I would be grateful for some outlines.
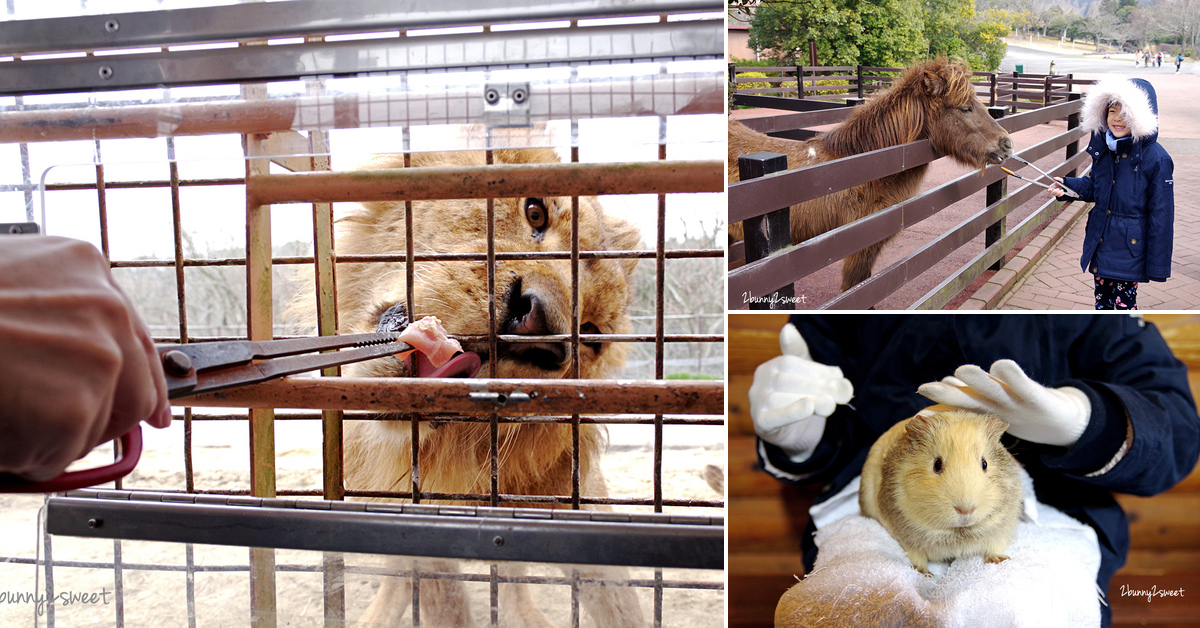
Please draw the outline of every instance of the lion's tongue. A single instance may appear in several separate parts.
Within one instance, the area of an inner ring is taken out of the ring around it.
[[[413,360],[417,377],[426,378],[456,378],[460,377],[471,378],[478,372],[482,365],[480,356],[473,352],[462,352],[457,354],[441,367],[435,367],[424,353],[417,351],[414,355]]]

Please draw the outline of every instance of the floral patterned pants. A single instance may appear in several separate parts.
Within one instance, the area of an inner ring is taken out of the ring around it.
[[[1133,281],[1115,280],[1094,276],[1095,290],[1095,310],[1137,310],[1136,300],[1138,283]]]

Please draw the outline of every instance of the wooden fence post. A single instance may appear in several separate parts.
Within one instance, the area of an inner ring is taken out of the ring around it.
[[[797,65],[796,67],[797,93],[797,99],[804,99],[805,95],[803,81],[804,76],[803,74],[804,70],[802,65]]]
[[[1070,114],[1067,118],[1067,126],[1068,130],[1076,129],[1080,126],[1081,122],[1080,112]],[[1069,159],[1078,153],[1079,149],[1078,140],[1069,143],[1066,147],[1065,159]],[[1077,92],[1072,92],[1067,95],[1068,101],[1075,101],[1082,99],[1082,94]],[[1077,169],[1073,169],[1064,175],[1066,176],[1073,177],[1077,176]]]
[[[990,97],[988,107],[995,107],[997,103],[997,88],[998,90],[997,76],[996,72],[990,73]]]
[[[733,95],[737,93],[736,72],[736,68],[734,63],[728,63],[729,83],[728,91],[729,97],[729,104],[730,110],[734,110],[738,107],[734,102]]]
[[[1048,75],[1044,78],[1043,97],[1043,107],[1051,106],[1052,98],[1052,77]]]
[[[754,262],[791,245],[790,207],[785,207],[764,215],[744,220],[745,256],[747,264]],[[787,156],[782,154],[762,151],[738,157],[740,180],[744,181],[787,170]],[[790,282],[772,295],[749,295],[753,297],[772,297],[768,302],[754,301],[749,302],[749,309],[766,310],[787,310],[794,309],[794,285]]]
[[[1007,195],[1007,177],[1003,177],[994,183],[987,185],[985,193],[985,208],[999,201]],[[1002,218],[985,229],[985,249],[1002,239],[1006,233],[1006,219]],[[1008,109],[1001,107],[988,107],[989,114],[995,119],[1002,118]],[[1002,255],[988,270],[1000,271],[1003,267],[1005,259]]]
[[[857,98],[861,101],[864,97],[863,72],[863,65],[857,65]]]
[[[1019,99],[1019,93],[1015,93],[1020,91],[1020,85],[1019,81],[1020,73],[1014,71],[1013,76],[1013,81],[1012,85],[1014,93],[1011,98],[1013,104],[1012,104],[1010,113],[1016,114],[1018,111],[1016,104]]]

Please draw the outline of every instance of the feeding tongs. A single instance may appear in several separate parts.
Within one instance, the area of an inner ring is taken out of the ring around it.
[[[1026,160],[1014,154],[1009,157],[1031,167],[1053,183],[1057,183],[1062,190],[1067,194],[1076,198],[1081,198],[1080,195],[1066,185],[1055,180],[1054,177],[1039,168],[1033,163]],[[1006,168],[1001,168],[1007,173],[1020,179],[1028,181],[1049,189],[1053,189],[1053,185],[1046,185],[1028,178],[1022,176]]]
[[[168,395],[171,399],[258,383],[281,377],[411,351],[412,346],[396,341],[399,333],[370,333],[365,334],[298,338],[266,341],[227,341],[173,345],[157,345],[167,383]],[[12,474],[0,473],[0,492],[17,493],[40,493],[59,492],[113,481],[130,473],[139,460],[142,446],[141,428],[139,424],[114,442],[119,459],[112,464],[87,470],[66,472],[51,480],[39,482],[26,480]]]

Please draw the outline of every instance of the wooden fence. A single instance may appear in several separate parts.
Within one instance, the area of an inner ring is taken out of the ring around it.
[[[733,106],[785,108],[802,111],[841,106],[847,97],[861,99],[892,84],[904,69],[866,66],[773,66],[769,67],[737,66],[729,64],[729,78]],[[1071,74],[1059,75],[1020,73],[973,72],[977,94],[981,101],[991,106],[1004,106],[1011,110],[1038,108],[1066,101],[1072,85],[1091,82],[1075,80]],[[794,101],[781,103],[779,98]],[[751,73],[766,76],[747,76]]]
[[[821,309],[869,309],[978,235],[987,232],[985,248],[911,305],[911,309],[940,309],[987,269],[999,269],[1006,253],[1055,213],[1057,200],[1047,201],[1016,225],[1008,225],[1005,218],[1043,190],[1029,183],[1008,194],[1006,174],[991,164],[982,177],[974,171],[862,219],[793,246],[788,242],[757,259],[760,248],[740,242],[731,243],[728,300],[729,309],[740,309],[753,302],[768,302],[782,289],[831,264],[931,216],[982,189],[988,190],[985,206],[948,231],[848,291],[817,307]],[[771,213],[788,215],[780,209],[929,163],[940,156],[926,139],[729,185],[728,191],[729,223],[762,220]],[[1011,116],[1003,115],[1008,108],[992,108],[1001,126],[1011,133],[1063,118],[1068,120],[1068,130],[1016,154],[1030,162],[1064,149],[1063,161],[1046,170],[1056,176],[1071,175],[1088,160],[1078,149],[1080,100],[1075,93],[1065,101]],[[797,129],[840,122],[851,112],[845,107],[743,120],[744,124],[757,131],[785,136]],[[796,301],[782,304],[777,297],[768,309],[791,309]]]

